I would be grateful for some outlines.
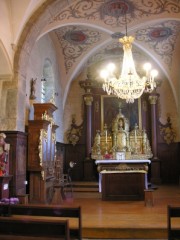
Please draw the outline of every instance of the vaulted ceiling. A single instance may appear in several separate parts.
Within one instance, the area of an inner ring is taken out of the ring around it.
[[[135,37],[133,48],[133,55],[137,69],[141,72],[142,66],[144,62],[150,61],[154,67],[159,70],[159,79],[164,80],[168,80],[174,94],[175,100],[177,93],[174,91],[177,85],[176,81],[177,75],[174,71],[173,62],[180,62],[180,58],[177,53],[180,49],[180,0],[87,0],[69,0],[63,5],[59,3],[62,1],[55,1],[48,9],[50,16],[40,34],[39,38],[48,33],[49,33],[58,49],[59,57],[61,60],[61,71],[65,73],[67,81],[71,82],[84,68],[95,66],[94,78],[97,78],[99,69],[109,60],[116,61],[121,61],[123,52],[122,45],[117,40],[125,34],[125,15],[127,24],[127,34]]]

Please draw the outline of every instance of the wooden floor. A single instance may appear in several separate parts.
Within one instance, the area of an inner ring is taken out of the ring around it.
[[[84,192],[80,190],[75,189],[73,194],[73,198],[69,195],[66,200],[61,204],[66,205],[80,205],[82,208],[82,218],[83,234],[83,238],[114,239],[167,239],[167,205],[180,205],[180,186],[178,185],[167,186],[161,185],[156,187],[158,188],[153,192],[154,202],[154,207],[146,207],[143,201],[101,201],[101,194],[96,191],[91,185],[88,191]]]

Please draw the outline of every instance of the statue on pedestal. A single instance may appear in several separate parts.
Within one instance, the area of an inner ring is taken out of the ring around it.
[[[113,139],[113,146],[115,146],[116,151],[127,151],[129,147],[128,136],[129,127],[129,123],[128,118],[127,120],[123,114],[122,113],[120,108],[118,114],[113,121],[112,125]]]
[[[8,157],[10,145],[5,142],[6,135],[4,133],[0,133],[0,176],[3,176],[8,175],[9,171]]]

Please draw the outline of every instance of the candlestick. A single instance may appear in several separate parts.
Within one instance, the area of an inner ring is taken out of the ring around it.
[[[135,129],[135,143],[137,143],[137,138],[136,131],[136,127]]]
[[[106,145],[107,143],[107,129],[105,133],[106,133]]]
[[[136,123],[134,128],[135,130],[134,129],[135,135],[135,144],[137,144],[137,132],[136,132],[138,127]]]

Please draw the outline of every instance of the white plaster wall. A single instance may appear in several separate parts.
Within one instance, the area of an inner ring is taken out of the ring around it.
[[[81,80],[86,80],[82,77],[84,77],[84,74],[82,74],[72,82],[70,88],[66,103],[64,109],[64,140],[67,144],[67,138],[66,134],[68,129],[69,131],[72,121],[72,115],[75,115],[76,125],[78,125],[78,126],[82,123],[83,119],[84,112],[83,111],[83,96],[85,93],[84,89],[81,88],[79,84],[80,79]]]
[[[179,128],[178,113],[176,105],[175,99],[172,92],[168,82],[166,81],[164,81],[158,89],[159,95],[160,93],[159,104],[159,111],[160,121],[162,124],[166,124],[167,122],[167,117],[169,116],[171,120],[173,131],[174,129],[176,133],[176,137],[175,141],[178,142],[180,138]]]
[[[62,97],[62,93],[60,81],[60,77],[56,54],[54,47],[50,38],[47,34],[37,42],[34,47],[31,53],[29,61],[26,82],[26,126],[28,123],[28,119],[32,119],[33,110],[32,105],[32,103],[29,98],[30,94],[30,82],[33,77],[33,79],[37,78],[36,84],[35,87],[36,90],[35,95],[36,97],[35,102],[41,103],[41,80],[43,76],[43,67],[46,59],[47,59],[51,62],[54,76],[55,87],[55,91],[59,94],[55,97],[55,101],[57,108],[59,109],[54,112],[54,119],[56,123],[59,127],[56,131],[56,140],[59,142],[63,142],[63,114]]]

